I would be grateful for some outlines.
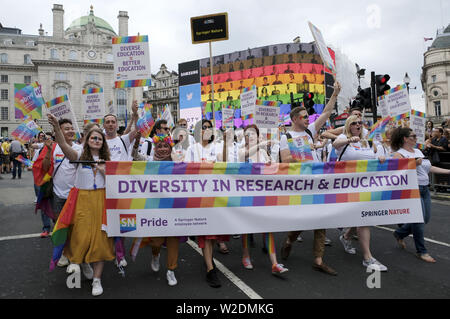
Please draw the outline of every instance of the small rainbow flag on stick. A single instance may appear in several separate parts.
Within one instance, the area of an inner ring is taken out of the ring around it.
[[[28,167],[32,167],[32,161],[31,161],[23,156],[24,155],[20,155],[15,158],[15,160],[16,160],[24,164]]]

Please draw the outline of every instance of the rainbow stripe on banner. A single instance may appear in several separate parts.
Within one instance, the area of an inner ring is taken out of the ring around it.
[[[242,93],[248,92],[252,90],[256,90],[256,85],[251,86],[253,87],[247,87],[242,89]]]
[[[200,198],[196,197],[186,198],[158,198],[152,199],[148,198],[140,199],[106,199],[106,209],[156,209],[179,208],[205,208],[228,207],[247,207],[270,206],[294,206],[303,205],[326,204],[348,203],[355,202],[365,202],[420,198],[420,193],[418,189],[411,189],[409,190],[370,192],[311,195],[277,196],[253,196],[231,197],[206,197]]]
[[[67,95],[65,95],[56,98],[50,101],[46,102],[47,109],[48,108],[49,108],[56,105],[60,104],[69,100]]]
[[[281,103],[277,101],[271,101],[261,100],[257,99],[256,101],[256,105],[263,106],[270,106],[279,107]]]
[[[135,80],[117,81],[115,83],[115,88],[125,88],[134,87],[151,86],[151,79],[145,79],[143,80]]]
[[[115,44],[134,43],[143,42],[148,42],[148,35],[145,35],[141,36],[132,36],[118,37],[114,37],[112,38],[112,42],[113,46]]]
[[[94,123],[100,125],[100,126],[103,125],[103,118],[101,119],[85,119],[84,121],[84,125],[88,124],[89,123]]]
[[[384,92],[384,95],[386,95],[394,93],[404,89],[408,89],[407,88],[406,84],[402,84],[404,85],[399,85]]]
[[[426,118],[426,113],[420,112],[421,111],[411,110],[411,115],[417,116],[419,117]]]
[[[382,163],[377,160],[366,160],[320,163],[322,162],[296,163],[275,163],[271,164],[243,163],[186,163],[164,162],[108,162],[106,166],[106,175],[184,175],[188,174],[219,175],[227,174],[236,175],[307,175],[330,174],[358,173],[415,169],[415,159],[391,159]]]
[[[406,112],[406,113],[398,115],[394,117],[391,117],[391,120],[395,122],[397,122],[403,119],[411,117],[410,116],[410,112]]]
[[[82,92],[83,95],[88,94],[103,93],[103,88],[90,88],[88,89],[83,89]]]

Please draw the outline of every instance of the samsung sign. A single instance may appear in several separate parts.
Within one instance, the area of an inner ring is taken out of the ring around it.
[[[200,65],[199,60],[194,60],[196,61],[192,61],[179,64],[179,86],[189,85],[191,84],[200,83]]]

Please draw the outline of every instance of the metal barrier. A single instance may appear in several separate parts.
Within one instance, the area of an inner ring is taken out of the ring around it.
[[[438,188],[442,188],[449,189],[450,187],[450,179],[449,175],[430,173],[431,177],[430,179],[431,183],[431,190],[433,190],[434,194],[435,196]],[[440,160],[440,161],[436,166],[441,168],[450,169],[450,152],[439,152]]]

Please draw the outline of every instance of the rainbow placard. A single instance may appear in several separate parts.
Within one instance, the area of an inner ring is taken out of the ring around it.
[[[274,128],[278,128],[279,124],[280,102],[276,101],[269,101],[261,100],[257,99],[255,105],[256,105],[255,110],[254,123],[260,128],[268,128],[266,129]]]
[[[151,84],[150,57],[148,43],[148,35],[140,36],[118,37],[112,38],[112,46],[115,80],[115,88],[122,88],[135,87],[150,86]]]
[[[12,136],[22,144],[28,143],[32,138],[42,131],[42,130],[30,117],[26,117],[22,120],[24,121],[11,133],[11,137]]]
[[[65,95],[56,98],[46,103],[47,111],[53,115],[59,120],[64,119],[68,119],[72,121],[72,125],[75,131],[75,139],[80,139],[81,137],[80,131],[78,125],[76,117],[74,113],[69,99],[67,95]]]
[[[126,236],[135,237],[257,233],[359,226],[423,222],[417,179],[414,159],[392,159],[380,164],[379,160],[318,163],[268,164],[246,163],[185,163],[163,162],[106,162],[106,191],[107,231],[109,236]]]
[[[34,82],[24,88],[22,84],[15,84],[15,95],[14,99],[15,111],[15,119],[22,119],[27,116],[31,117],[33,119],[42,119],[42,107],[45,103],[45,102],[42,96],[42,91],[41,87],[38,82]]]
[[[152,116],[152,105],[143,103],[139,106],[139,110],[140,116],[138,120],[136,125],[142,137],[147,138],[150,134],[152,129],[155,122]]]
[[[84,122],[91,122],[98,123],[94,121],[102,121],[106,114],[105,109],[105,102],[104,97],[103,88],[91,88],[82,90],[82,97],[83,105],[84,113],[83,111],[84,117]]]

